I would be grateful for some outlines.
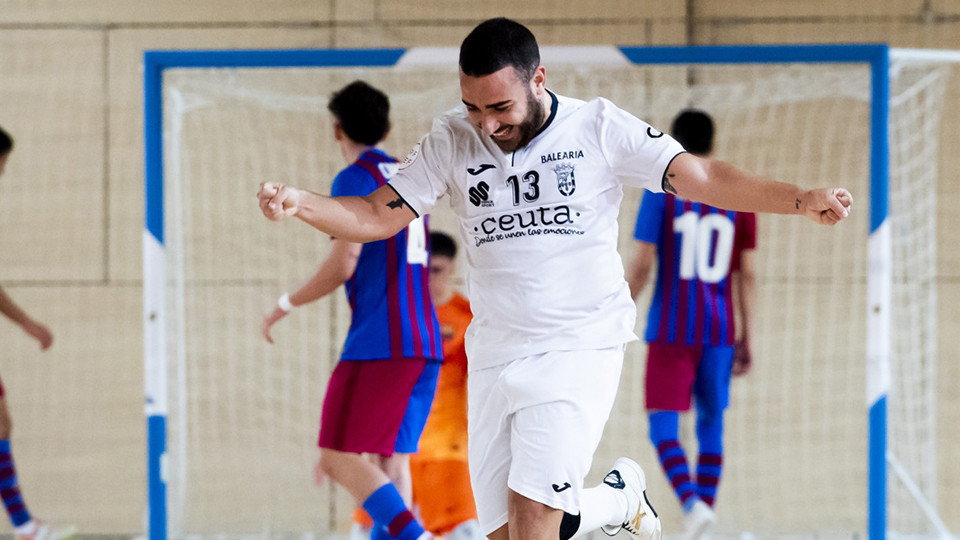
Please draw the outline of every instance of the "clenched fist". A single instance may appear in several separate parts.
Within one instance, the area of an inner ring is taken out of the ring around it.
[[[257,194],[260,208],[265,217],[273,221],[278,221],[296,215],[299,210],[299,206],[301,194],[300,190],[284,184],[265,182],[260,184],[259,190]]]
[[[849,191],[843,188],[824,188],[811,190],[804,193],[802,199],[797,199],[797,208],[801,210],[806,217],[817,223],[827,225],[833,225],[841,221],[848,216],[853,199]]]

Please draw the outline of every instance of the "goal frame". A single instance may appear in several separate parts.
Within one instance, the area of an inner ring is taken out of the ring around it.
[[[657,46],[651,47],[542,47],[543,57],[597,61],[626,59],[635,65],[674,64],[782,64],[786,63],[863,64],[869,66],[871,82],[870,125],[870,208],[868,254],[866,377],[869,443],[868,447],[867,528],[869,540],[884,540],[886,536],[887,467],[887,401],[891,380],[891,343],[892,243],[888,217],[889,173],[888,123],[889,117],[889,64],[892,50],[885,44],[838,45]],[[147,534],[150,540],[167,539],[166,453],[168,398],[166,330],[167,285],[164,222],[163,74],[167,69],[212,68],[367,67],[390,67],[439,57],[456,63],[456,50],[452,48],[383,49],[212,50],[148,51],[144,52],[145,224],[143,235],[143,256],[145,409],[147,433]],[[928,51],[904,51],[921,57]]]

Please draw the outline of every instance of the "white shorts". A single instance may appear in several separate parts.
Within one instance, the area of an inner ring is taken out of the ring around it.
[[[484,534],[489,534],[508,522],[508,489],[528,498],[572,514],[578,514],[581,490],[614,402],[622,368],[624,345],[605,349],[580,351],[557,351],[521,358],[502,365],[468,373],[469,420],[469,466],[480,526]]]

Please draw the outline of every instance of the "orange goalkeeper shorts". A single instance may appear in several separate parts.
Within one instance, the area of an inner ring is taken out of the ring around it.
[[[465,521],[478,519],[471,486],[467,462],[458,460],[422,460],[413,455],[410,464],[414,505],[418,508],[424,527],[433,534],[442,535],[452,530]]]

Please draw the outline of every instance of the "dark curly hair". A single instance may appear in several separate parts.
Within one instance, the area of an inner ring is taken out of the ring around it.
[[[5,131],[0,126],[0,156],[3,156],[9,153],[13,148],[13,140],[11,136]]]
[[[371,146],[376,145],[386,136],[390,129],[389,114],[390,105],[388,97],[382,92],[363,81],[358,80],[333,93],[328,104],[328,110],[335,116],[344,132],[353,141]]]
[[[540,63],[539,46],[532,32],[520,23],[502,17],[484,21],[471,31],[461,44],[459,62],[461,71],[468,76],[478,77],[491,74],[511,65],[520,75],[523,82],[529,82]]]

